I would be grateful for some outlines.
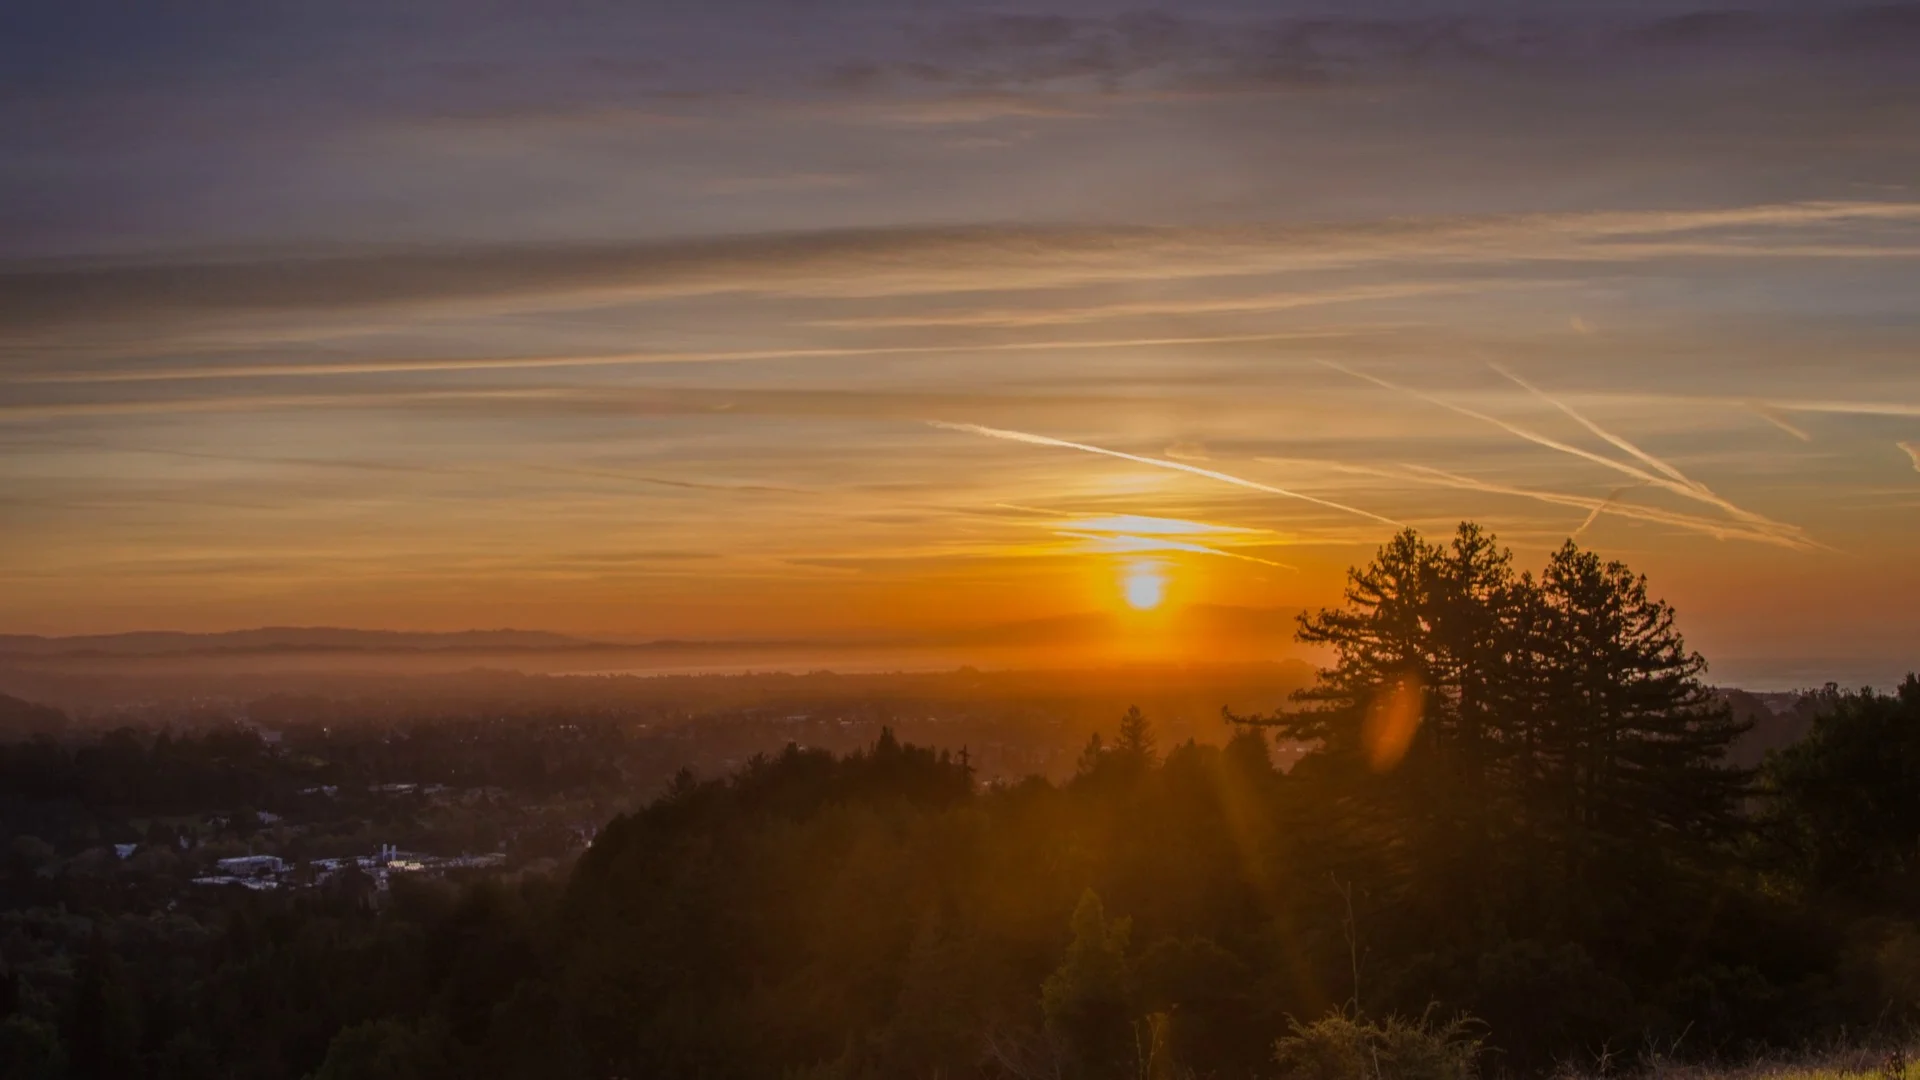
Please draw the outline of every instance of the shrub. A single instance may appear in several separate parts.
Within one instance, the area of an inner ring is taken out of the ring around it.
[[[1391,1016],[1380,1022],[1333,1013],[1311,1024],[1291,1023],[1291,1034],[1276,1043],[1274,1058],[1285,1080],[1477,1080],[1481,1040],[1471,1034],[1472,1022],[1461,1017],[1442,1025],[1431,1024],[1426,1017],[1413,1021]]]

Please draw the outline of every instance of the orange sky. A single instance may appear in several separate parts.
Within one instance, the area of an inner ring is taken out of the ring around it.
[[[691,13],[627,39],[612,25],[450,19],[405,47],[374,29],[322,39],[271,23],[206,28],[223,65],[160,36],[137,58],[51,22],[16,40],[88,62],[30,71],[36,114],[0,105],[0,233],[0,632],[51,634],[292,624],[424,629],[507,626],[641,637],[911,636],[1079,613],[1127,611],[1124,581],[1144,560],[1164,578],[1165,607],[1297,608],[1336,601],[1342,574],[1401,523],[1440,533],[1473,517],[1534,562],[1570,534],[1651,574],[1696,645],[1731,672],[1895,672],[1920,661],[1920,322],[1920,123],[1913,71],[1835,12],[1773,15],[1779,34],[1651,46],[1663,6],[1574,5],[1519,32],[1505,7],[1462,3],[1460,27],[1485,47],[1440,60],[1396,47],[1391,13],[1348,40],[1315,21],[1322,75],[1296,84],[1240,55],[1259,21],[1305,15],[1201,4],[1167,17],[1185,29],[1148,50],[1140,24],[1092,4],[1059,13],[1044,36],[966,4],[887,27],[830,5],[772,46]],[[661,51],[616,77],[605,50]],[[111,73],[134,63],[170,75],[136,87]],[[443,75],[487,61],[491,82]]]

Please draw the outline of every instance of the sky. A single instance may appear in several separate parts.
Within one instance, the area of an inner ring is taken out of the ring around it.
[[[64,634],[293,624],[428,630],[510,626],[597,635],[747,639],[936,633],[1158,603],[1283,610],[1338,602],[1344,572],[1401,526],[1438,534],[1473,518],[1535,566],[1568,536],[1647,573],[1720,678],[1891,680],[1920,654],[1920,5],[1677,2],[1242,3],[508,2],[151,5],[23,0],[0,13],[0,633]]]

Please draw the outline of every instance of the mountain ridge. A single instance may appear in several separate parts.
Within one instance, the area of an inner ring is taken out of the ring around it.
[[[213,632],[150,630],[69,636],[0,634],[0,658],[128,658],[178,656],[228,656],[285,653],[397,653],[526,652],[733,649],[1000,646],[1039,646],[1109,639],[1128,634],[1131,616],[1104,612],[1080,612],[990,624],[939,628],[904,634],[857,635],[803,640],[663,637],[643,640],[629,635],[588,636],[509,628],[450,631],[405,631],[326,627],[273,626]],[[1188,634],[1291,638],[1293,619],[1300,609],[1194,604],[1153,615],[1160,627]]]

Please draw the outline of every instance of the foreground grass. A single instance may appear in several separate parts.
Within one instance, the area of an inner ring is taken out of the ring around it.
[[[1768,1058],[1737,1066],[1682,1064],[1661,1059],[1636,1074],[1646,1080],[1920,1080],[1920,1042],[1892,1046],[1839,1048],[1796,1057]],[[1618,1074],[1605,1070],[1567,1070],[1562,1074],[1569,1080]]]

